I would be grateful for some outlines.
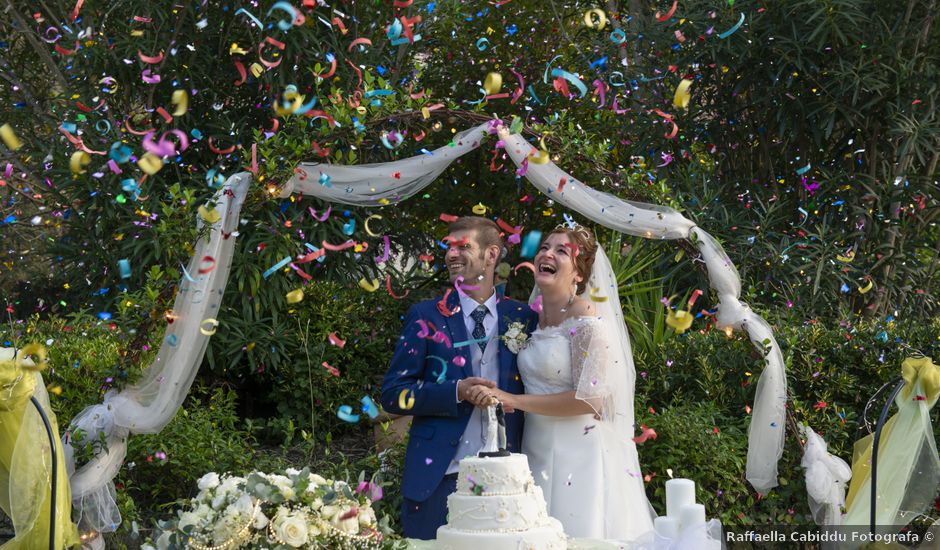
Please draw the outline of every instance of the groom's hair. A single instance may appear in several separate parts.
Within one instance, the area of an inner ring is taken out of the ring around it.
[[[491,246],[497,246],[500,250],[500,255],[497,259],[501,259],[504,255],[506,249],[498,225],[490,219],[477,216],[465,216],[459,218],[449,225],[449,233],[460,231],[472,230],[476,232],[477,240],[482,250],[481,251]]]

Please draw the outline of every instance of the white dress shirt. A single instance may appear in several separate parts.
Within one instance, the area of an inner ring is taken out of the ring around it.
[[[470,352],[473,375],[498,382],[499,368],[498,353],[499,347],[497,338],[498,334],[497,299],[495,289],[493,293],[483,304],[489,312],[484,318],[483,323],[485,334],[488,339],[485,350],[481,351],[480,347],[475,343],[468,346]],[[483,448],[485,432],[482,425],[483,419],[481,408],[474,407],[466,428],[460,439],[455,455],[445,474],[457,473],[459,460],[470,455],[475,455]],[[460,303],[468,339],[473,339],[473,331],[476,322],[471,318],[471,313],[481,305],[475,299],[465,294],[460,294]],[[455,400],[460,401],[455,394]]]

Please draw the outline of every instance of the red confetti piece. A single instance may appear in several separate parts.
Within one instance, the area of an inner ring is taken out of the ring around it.
[[[328,370],[331,375],[338,377],[340,376],[340,373],[338,369],[330,365],[325,361],[321,365]]]
[[[446,223],[451,223],[456,222],[459,217],[458,216],[441,213],[439,217],[440,220]]]
[[[410,294],[410,290],[406,290],[404,294],[399,296],[394,293],[391,287],[391,276],[387,274],[386,278],[385,285],[388,292],[394,299],[403,299]]]
[[[337,336],[335,332],[331,332],[328,337],[329,342],[334,345],[340,348],[344,348],[346,341],[341,339]]]
[[[642,434],[633,438],[633,441],[637,444],[641,444],[646,442],[650,438],[655,440],[657,437],[655,430],[651,428],[649,428],[645,425],[641,425]]]
[[[162,51],[156,56],[150,56],[143,54],[139,49],[138,54],[139,58],[144,62],[150,64],[156,64],[162,62],[164,55]]]
[[[670,9],[666,14],[661,14],[658,10],[655,15],[656,19],[660,22],[665,22],[669,20],[675,13],[677,9],[678,0],[674,0],[674,1]]]

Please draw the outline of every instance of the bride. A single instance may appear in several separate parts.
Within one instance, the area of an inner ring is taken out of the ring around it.
[[[562,225],[553,230],[542,243],[534,261],[536,286],[532,299],[542,296],[539,324],[518,356],[519,371],[525,386],[526,395],[517,395],[478,385],[474,390],[497,397],[507,411],[518,409],[526,412],[522,451],[527,456],[536,482],[541,488],[549,506],[549,514],[561,521],[568,537],[635,541],[650,533],[655,514],[646,497],[636,449],[633,407],[635,374],[630,345],[620,307],[616,280],[610,264],[591,232],[579,225],[572,228]]]

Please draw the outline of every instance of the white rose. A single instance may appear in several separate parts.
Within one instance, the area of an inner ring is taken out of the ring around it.
[[[203,520],[207,520],[211,517],[215,516],[213,509],[208,505],[202,502],[193,512],[199,518]]]
[[[214,488],[218,486],[220,481],[218,474],[214,472],[211,472],[206,474],[198,480],[197,484],[198,488],[203,490],[210,489]]]
[[[167,550],[170,546],[170,538],[172,534],[170,531],[164,531],[160,536],[155,543],[157,550]]]
[[[323,502],[321,498],[316,498],[311,502],[309,506],[313,511],[317,511],[320,510],[323,505]]]
[[[241,479],[236,477],[228,477],[223,481],[219,487],[218,491],[224,493],[229,493],[237,490],[238,485]]]
[[[288,485],[278,485],[277,487],[282,496],[287,500],[290,501],[294,500],[296,497],[296,493],[292,487]]]
[[[213,498],[211,502],[211,507],[216,510],[220,509],[220,508],[225,502],[227,495],[223,493],[219,493]]]
[[[286,544],[293,547],[298,548],[306,544],[308,540],[308,530],[306,522],[302,515],[296,514],[291,514],[284,516],[279,516],[276,520],[274,526],[275,534]]]
[[[308,477],[310,482],[316,485],[323,485],[327,484],[327,480],[320,475],[311,473]]]
[[[190,526],[195,526],[199,523],[201,518],[197,513],[192,511],[180,513],[180,518],[177,525],[177,528],[182,531],[185,527]]]
[[[358,520],[360,527],[371,527],[375,525],[376,521],[375,513],[371,507],[366,508],[361,508],[359,511]]]
[[[295,476],[299,474],[300,472],[301,471],[293,468],[288,468],[287,467],[286,472],[289,476]]]
[[[347,506],[340,509],[340,511],[332,518],[331,523],[338,529],[346,533],[355,534],[359,533],[359,522],[357,518],[358,514],[354,506]]]
[[[335,516],[336,516],[340,509],[337,505],[324,505],[320,510],[321,514],[324,519],[331,520]]]
[[[264,514],[264,513],[259,510],[255,516],[253,524],[253,528],[257,530],[261,530],[265,528],[269,523],[269,519]]]
[[[254,504],[251,496],[247,494],[243,494],[231,505],[237,510],[239,515],[247,516],[251,514],[254,508]]]
[[[289,486],[292,485],[291,480],[287,477],[279,474],[269,475],[268,479],[272,484],[280,486],[285,485]]]

